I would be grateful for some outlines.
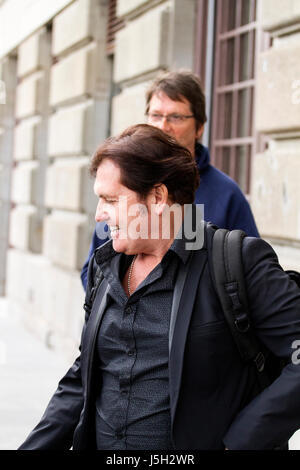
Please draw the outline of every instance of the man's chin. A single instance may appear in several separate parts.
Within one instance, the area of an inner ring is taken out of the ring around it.
[[[128,244],[127,246],[126,240],[122,240],[122,239],[117,238],[112,240],[112,245],[113,249],[117,252],[124,253],[126,253],[128,249]]]

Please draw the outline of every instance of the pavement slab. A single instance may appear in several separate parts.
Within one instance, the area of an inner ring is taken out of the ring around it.
[[[57,386],[58,382],[68,369],[70,365],[62,355],[46,347],[46,345],[25,328],[20,317],[14,309],[10,309],[7,300],[0,297],[0,431],[0,450],[14,450],[19,447],[33,428],[37,424]]]
[[[15,309],[10,309],[9,304],[5,298],[0,297],[0,429],[0,450],[16,450],[22,443],[41,417],[52,395],[56,389],[58,382],[71,365],[61,354],[50,349],[23,325],[21,315],[16,313]],[[290,450],[300,450],[300,429],[294,434],[289,443]]]

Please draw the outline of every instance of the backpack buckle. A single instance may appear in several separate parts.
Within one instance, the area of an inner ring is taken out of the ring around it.
[[[248,314],[242,313],[244,314],[241,314],[237,317],[236,318],[234,322],[237,330],[242,333],[244,333],[248,331],[250,327],[249,319],[247,315]]]
[[[265,358],[262,352],[259,352],[255,358],[254,360],[256,367],[258,371],[258,372],[262,372],[264,369],[265,362]]]

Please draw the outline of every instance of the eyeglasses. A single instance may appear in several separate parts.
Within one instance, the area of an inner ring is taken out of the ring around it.
[[[152,122],[156,123],[161,122],[163,118],[165,118],[167,122],[171,123],[172,124],[179,124],[183,123],[186,119],[193,118],[194,116],[195,115],[190,115],[174,114],[164,115],[156,113],[148,113],[148,119]]]

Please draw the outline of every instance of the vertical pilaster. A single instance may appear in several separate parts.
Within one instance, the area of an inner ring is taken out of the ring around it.
[[[282,2],[275,0],[262,0],[260,4],[259,21],[263,29],[273,37],[272,46],[258,57],[258,71],[256,93],[256,129],[268,136],[269,143],[267,149],[253,158],[251,196],[252,206],[261,234],[269,239],[279,255],[281,264],[286,268],[300,269],[300,259],[299,255],[300,241],[300,88],[300,68],[299,64],[300,44],[299,28],[300,22],[300,4],[291,0],[285,1],[282,9]]]
[[[5,295],[6,273],[6,256],[9,243],[8,239],[9,229],[9,216],[11,208],[11,199],[10,201],[11,185],[12,159],[11,158],[13,146],[14,118],[16,78],[16,59],[13,54],[4,58],[0,63],[0,296]]]

